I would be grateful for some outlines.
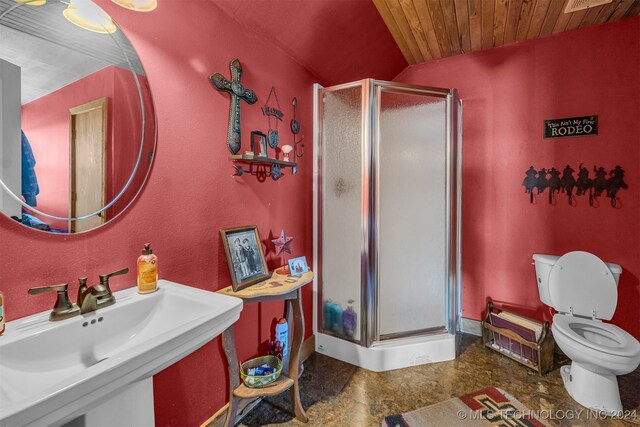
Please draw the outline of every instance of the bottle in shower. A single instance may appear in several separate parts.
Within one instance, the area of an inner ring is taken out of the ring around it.
[[[332,321],[332,311],[333,313],[332,307],[333,303],[330,299],[328,300],[324,300],[323,303],[323,311],[322,316],[323,322],[323,330],[327,331],[331,331]]]
[[[330,330],[335,333],[341,335],[343,334],[343,308],[339,304],[333,303],[332,306],[332,322]]]
[[[349,337],[353,337],[355,334],[357,323],[357,315],[354,310],[353,307],[354,300],[349,300],[347,309],[343,313],[343,324],[344,334],[348,335]]]

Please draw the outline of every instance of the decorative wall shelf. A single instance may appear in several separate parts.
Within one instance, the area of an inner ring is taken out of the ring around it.
[[[245,170],[244,166],[235,165],[236,170],[234,176],[241,176],[246,173],[257,176],[259,181],[264,181],[269,176],[274,180],[280,179],[283,175],[282,168],[291,167],[294,175],[297,171],[297,163],[295,162],[280,160],[273,158],[262,156],[249,156],[245,154],[243,155],[230,155],[229,159],[236,163],[243,163],[249,165],[249,169]]]

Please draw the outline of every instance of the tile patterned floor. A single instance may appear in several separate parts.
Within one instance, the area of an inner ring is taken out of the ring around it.
[[[554,426],[640,426],[640,368],[628,375],[619,378],[619,382],[624,409],[636,411],[636,416],[621,420],[587,418],[586,409],[578,404],[566,393],[558,368],[569,361],[557,354],[554,370],[541,377],[535,372],[511,360],[483,347],[480,338],[466,335],[462,338],[460,355],[456,360],[379,373],[371,372],[337,360],[315,353],[305,362],[305,370],[301,378],[302,403],[309,417],[309,423],[305,424],[295,419],[290,411],[291,406],[289,393],[266,399],[243,419],[240,425],[249,427],[266,425],[279,426],[379,426],[385,416],[410,411],[490,386],[495,386],[507,391],[531,410],[543,410],[555,416],[545,421]],[[572,416],[577,417],[580,410],[584,411],[578,419],[567,419]]]

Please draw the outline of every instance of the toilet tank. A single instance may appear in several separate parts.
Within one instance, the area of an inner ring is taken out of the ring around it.
[[[541,254],[533,254],[533,257],[540,300],[547,306],[551,306],[554,304],[551,303],[548,285],[548,281],[551,270],[553,266],[560,257],[560,256]]]
[[[552,268],[560,257],[560,256],[544,254],[533,254],[533,258],[536,274],[536,279],[538,287],[540,299],[545,305],[553,306],[550,297],[548,282],[550,272]],[[605,263],[611,271],[614,277],[616,285],[618,285],[620,275],[622,271],[622,267],[620,265],[613,263]]]

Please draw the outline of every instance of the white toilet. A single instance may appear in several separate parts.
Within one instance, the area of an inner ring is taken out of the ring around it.
[[[605,263],[598,257],[587,252],[575,251],[561,256],[533,254],[540,298],[542,302],[558,311],[553,317],[552,330],[556,342],[560,348],[572,361],[571,365],[561,367],[561,374],[565,387],[571,397],[583,406],[612,415],[621,414],[622,408],[616,376],[628,374],[636,369],[640,362],[640,342],[618,326],[600,321],[612,319],[617,303],[617,286],[622,269],[618,264]]]

